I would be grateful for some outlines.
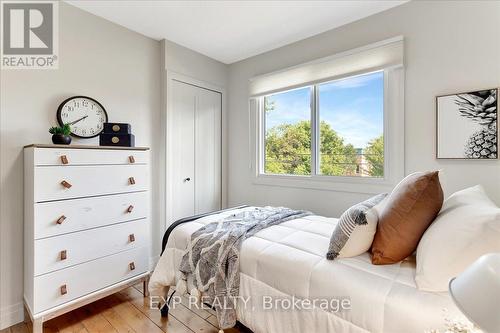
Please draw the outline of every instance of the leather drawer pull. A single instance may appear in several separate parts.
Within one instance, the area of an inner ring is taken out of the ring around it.
[[[66,250],[62,250],[60,253],[60,260],[66,260],[67,258],[67,252]]]
[[[132,262],[128,264],[130,265],[129,266],[130,270],[135,270],[135,264],[136,263]]]
[[[66,164],[70,163],[69,162],[66,155],[61,155],[60,157],[62,164],[66,165]]]
[[[135,184],[135,180],[134,177],[130,177],[129,179],[129,183],[130,185],[134,185]]]
[[[57,220],[56,222],[57,224],[61,224],[65,221],[66,217],[63,215],[61,215]]]
[[[134,162],[135,164],[135,160],[134,156],[130,155],[132,156],[129,156],[129,162],[133,164]]]
[[[62,186],[68,189],[72,187],[72,186],[73,185],[68,182],[64,180],[61,182],[61,184]]]
[[[134,242],[135,240],[135,235],[134,234],[130,234],[129,236],[129,240],[130,242]]]
[[[131,213],[133,211],[134,207],[133,205],[129,205],[129,207],[127,209],[127,213]]]
[[[65,284],[60,287],[60,291],[61,295],[63,295],[67,294],[67,287]]]

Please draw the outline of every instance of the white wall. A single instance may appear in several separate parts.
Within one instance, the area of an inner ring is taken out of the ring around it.
[[[234,64],[230,65],[229,90],[229,206],[242,203],[284,205],[296,208],[305,208],[324,215],[337,216],[350,205],[368,196],[362,194],[267,186],[252,184],[252,175],[249,166],[248,85],[249,78],[400,35],[405,37],[406,83],[405,95],[405,173],[421,170],[443,169],[442,182],[446,195],[468,186],[482,184],[491,197],[500,205],[500,161],[447,161],[435,159],[435,110],[434,99],[436,95],[500,86],[500,1],[413,1],[403,5],[347,25]]]
[[[228,79],[228,65],[222,63],[192,50],[175,43],[167,40],[163,40],[162,45],[164,48],[165,59],[164,60],[164,66],[166,70],[171,71],[202,81],[222,87],[226,87]]]
[[[1,70],[0,155],[0,177],[1,181],[0,210],[0,328],[22,320],[23,266],[23,164],[22,151],[24,145],[32,143],[51,143],[51,136],[47,131],[50,126],[56,123],[55,116],[58,105],[64,99],[73,95],[87,95],[100,101],[107,110],[110,121],[131,123],[137,146],[151,146],[152,175],[158,174],[158,135],[160,131],[160,43],[61,2],[60,5],[60,64],[58,70]],[[153,201],[152,214],[155,253],[159,251],[158,202]],[[157,198],[158,185],[152,176],[152,198]],[[98,144],[97,138],[90,140],[74,140],[75,143]]]

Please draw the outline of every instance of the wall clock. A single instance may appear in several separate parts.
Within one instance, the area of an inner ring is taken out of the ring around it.
[[[102,105],[99,102],[92,98],[84,96],[73,96],[63,101],[59,106],[57,110],[57,120],[61,126],[68,123],[71,127],[71,134],[76,137],[85,138],[90,138],[98,136],[102,132],[104,123],[108,121],[108,116],[106,111]]]

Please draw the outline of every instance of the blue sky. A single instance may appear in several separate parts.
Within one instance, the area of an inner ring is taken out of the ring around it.
[[[319,86],[319,94],[320,120],[328,122],[336,132],[344,138],[344,142],[353,144],[357,148],[364,148],[369,141],[383,133],[383,71],[364,75],[323,84]],[[287,123],[292,124],[302,120],[310,120],[310,88],[302,88],[270,96],[270,100],[275,101],[275,110],[266,116],[266,125],[268,129],[279,124]]]

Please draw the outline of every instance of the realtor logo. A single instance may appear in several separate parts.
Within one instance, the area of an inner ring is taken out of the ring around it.
[[[1,6],[1,16],[2,20],[1,29],[2,48],[1,53],[1,65],[2,69],[57,69],[58,65],[58,5],[57,1],[38,1],[34,2],[22,1],[2,1]]]

